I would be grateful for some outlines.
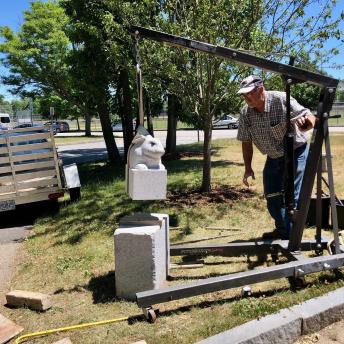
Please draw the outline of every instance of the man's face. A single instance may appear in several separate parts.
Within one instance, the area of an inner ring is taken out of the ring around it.
[[[258,86],[248,93],[242,94],[245,100],[245,101],[250,108],[255,108],[260,106],[264,100],[263,92],[264,88],[262,86]]]

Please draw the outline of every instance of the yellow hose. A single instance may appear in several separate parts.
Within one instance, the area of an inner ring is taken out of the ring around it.
[[[32,333],[26,334],[19,337],[15,340],[15,344],[18,344],[23,342],[34,337],[37,337],[55,333],[58,332],[63,332],[72,330],[79,329],[96,326],[101,325],[118,322],[124,321],[129,319],[129,317],[121,317],[123,318],[119,318],[113,319],[100,321],[96,322],[77,325],[65,327],[54,329]]]

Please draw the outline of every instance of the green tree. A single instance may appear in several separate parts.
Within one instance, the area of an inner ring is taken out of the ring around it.
[[[336,100],[340,102],[344,102],[344,91],[343,89],[339,89],[338,91],[337,89]]]
[[[0,94],[0,112],[12,113],[12,107],[10,102],[6,100],[4,95]]]
[[[209,0],[189,1],[167,1],[160,1],[162,8],[159,24],[159,28],[163,31],[211,43],[240,49],[272,59],[277,59],[281,60],[280,55],[300,54],[306,51],[313,54],[318,62],[323,61],[326,56],[338,53],[334,48],[329,52],[319,52],[327,39],[332,37],[337,38],[341,36],[337,26],[343,15],[343,13],[334,18],[331,11],[336,1],[319,1],[321,6],[317,7],[313,12],[319,12],[317,17],[309,14],[314,1],[294,0],[286,2],[281,0],[231,1],[222,0],[214,2]],[[249,73],[258,72],[252,68],[243,67],[221,59],[179,49],[177,51],[179,64],[175,64],[176,57],[171,53],[166,59],[167,63],[163,63],[163,67],[169,66],[170,78],[173,82],[168,87],[169,93],[178,95],[183,101],[184,112],[191,114],[189,121],[204,131],[204,142],[203,151],[204,155],[202,189],[207,192],[211,187],[211,162],[210,158],[211,140],[211,125],[213,116],[227,108],[232,112],[236,112],[242,103],[241,99],[236,95],[239,78]],[[166,56],[163,48],[159,48],[159,44],[149,44],[148,51],[148,60],[154,62],[157,69],[156,59],[151,59],[152,54]],[[175,21],[169,21],[172,12]],[[289,62],[285,58],[281,62]]]
[[[2,77],[3,84],[12,85],[12,93],[25,97],[39,98],[46,97],[46,102],[52,96],[59,99],[70,107],[77,107],[80,112],[87,113],[87,109],[85,105],[85,99],[75,86],[76,82],[71,78],[70,69],[67,59],[71,50],[71,45],[69,40],[64,31],[67,23],[68,19],[62,8],[52,1],[46,2],[37,1],[31,3],[31,9],[24,12],[24,21],[18,33],[13,32],[9,27],[0,27],[0,35],[4,38],[4,42],[0,43],[0,51],[6,54],[2,61],[9,70],[9,75]]]

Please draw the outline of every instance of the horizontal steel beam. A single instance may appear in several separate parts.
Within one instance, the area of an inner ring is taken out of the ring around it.
[[[148,291],[140,292],[136,294],[138,307],[149,307],[156,304],[181,299],[207,293],[239,287],[256,283],[287,277],[300,277],[307,274],[332,269],[336,269],[344,265],[344,253],[331,256],[325,256],[306,259],[302,261],[297,261],[271,267],[251,271],[243,272],[222,276],[209,278],[184,285],[180,285]]]
[[[255,56],[235,49],[218,46],[207,43],[173,35],[158,31],[138,26],[133,25],[127,29],[132,33],[139,32],[140,37],[167,43],[174,46],[196,51],[203,52],[212,55],[232,60],[238,63],[274,72],[296,80],[308,82],[319,86],[336,88],[338,84],[338,80],[324,75],[288,65],[268,60],[268,59]]]
[[[170,256],[206,256],[210,255],[217,256],[224,256],[233,257],[245,255],[255,255],[263,253],[269,253],[273,249],[277,249],[286,250],[288,246],[288,240],[274,240],[272,241],[267,240],[263,241],[251,241],[235,243],[219,244],[195,245],[176,245],[170,247]],[[317,243],[315,240],[305,240],[301,242],[301,249],[305,251],[315,250]],[[323,238],[322,243],[322,248],[326,248],[328,240]]]

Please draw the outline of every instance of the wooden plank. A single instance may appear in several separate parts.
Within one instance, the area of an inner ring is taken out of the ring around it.
[[[23,331],[23,327],[19,326],[1,314],[0,315],[0,344],[6,343],[7,342],[14,337]]]
[[[11,146],[10,148],[12,152],[27,151],[33,151],[41,149],[45,149],[47,148],[52,149],[52,143],[50,142],[46,142],[42,143],[30,144],[25,145]],[[1,150],[0,152],[1,154]]]
[[[4,185],[0,184],[0,193],[8,193],[15,192],[15,189],[14,184],[10,184]]]
[[[38,178],[47,177],[52,176],[50,177],[55,177],[56,175],[56,171],[54,170],[48,170],[44,171],[40,171],[28,173],[18,174],[16,175],[16,179],[18,182],[21,181]],[[1,179],[0,177],[0,181],[1,183]]]
[[[11,171],[11,167],[10,166],[6,166],[4,167],[0,167],[0,173],[10,173]]]
[[[0,154],[8,154],[8,148],[6,147],[0,147]]]
[[[56,166],[56,170],[57,176],[59,183],[60,184],[58,184],[61,189],[63,188],[62,180],[59,165],[60,167],[59,160],[56,147],[53,133],[51,128],[51,141],[53,149],[54,154],[54,158]]]
[[[10,176],[0,176],[0,185],[3,184],[10,182],[13,182],[14,180],[14,179],[12,175]]]
[[[11,162],[10,161],[8,156],[6,157],[0,157],[0,164],[3,164]]]
[[[43,130],[47,131],[49,129],[45,126],[34,126],[36,127],[19,128],[11,129],[10,133],[14,133],[31,132],[36,132],[43,131]],[[2,131],[2,133],[8,134],[10,132],[8,131]],[[1,133],[1,130],[0,132]]]
[[[17,205],[18,204],[23,204],[20,201],[21,198],[25,198],[25,202],[23,203],[29,203],[37,200],[38,197],[43,196],[41,199],[48,199],[48,195],[54,193],[60,192],[64,191],[62,190],[58,187],[43,187],[45,188],[34,189],[36,188],[31,188],[23,190],[17,191],[16,193],[0,194],[0,201],[3,200],[7,200],[14,199]]]
[[[15,162],[25,161],[32,160],[37,160],[47,158],[53,158],[54,156],[54,155],[53,151],[48,151],[50,152],[41,153],[25,154],[12,156],[12,161]],[[1,159],[0,161],[1,163]]]
[[[11,136],[9,137],[9,141],[10,143],[27,141],[31,141],[35,140],[46,139],[50,138],[50,133],[48,132],[45,132],[41,133],[37,133],[25,135]]]
[[[42,193],[48,194],[57,192],[62,191],[59,187],[45,187],[47,188],[42,188],[36,189],[32,188],[18,191],[18,195],[21,196],[28,196],[37,194]]]
[[[30,182],[27,182],[17,183],[18,190],[20,190],[32,188],[43,187],[50,186],[54,186],[58,185],[58,181],[57,178],[51,178],[47,179],[42,179]]]
[[[29,163],[17,165],[14,166],[14,171],[18,172],[19,171],[35,170],[48,167],[52,167],[55,168],[55,164],[54,160],[50,160],[50,161],[37,162],[33,163]],[[1,173],[1,169],[0,171]]]

